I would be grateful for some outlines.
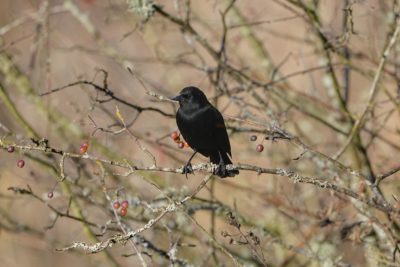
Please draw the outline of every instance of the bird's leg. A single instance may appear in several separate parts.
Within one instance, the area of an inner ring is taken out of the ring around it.
[[[216,175],[220,176],[222,178],[227,177],[227,171],[221,154],[219,150],[218,152],[220,160],[218,164],[218,166],[214,173]]]
[[[183,168],[182,173],[186,175],[186,179],[187,178],[187,174],[189,173],[193,173],[192,164],[191,166],[191,161],[195,155],[196,155],[198,151],[196,150],[194,150],[194,152],[191,156],[188,161]]]

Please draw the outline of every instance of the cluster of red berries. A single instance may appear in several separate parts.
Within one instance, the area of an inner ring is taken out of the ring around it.
[[[23,168],[25,165],[25,161],[22,159],[21,159],[17,161],[17,165],[19,168]],[[7,152],[9,153],[13,153],[15,151],[15,147],[10,145],[10,146],[7,147]]]
[[[258,152],[262,152],[264,149],[264,147],[261,143],[257,145],[256,149]],[[250,137],[250,141],[255,142],[257,140],[257,136],[255,135],[251,135]]]
[[[181,141],[180,136],[180,134],[176,131],[175,131],[170,134],[171,139],[173,139],[176,144],[177,142],[178,148],[182,149],[184,148],[188,148],[189,146],[187,142],[183,141]]]
[[[113,206],[115,210],[119,210],[117,209],[121,208],[120,213],[120,214],[122,217],[126,216],[127,212],[127,208],[129,207],[129,202],[126,200],[124,200],[120,203],[117,199],[115,202],[114,200]]]

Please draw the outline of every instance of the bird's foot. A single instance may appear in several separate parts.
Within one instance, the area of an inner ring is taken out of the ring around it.
[[[186,178],[187,179],[188,179],[187,174],[189,174],[193,173],[193,169],[191,163],[186,164],[185,166],[183,166],[182,170],[182,174],[185,174]]]
[[[228,170],[227,170],[225,165],[223,163],[219,163],[217,167],[214,171],[213,174],[218,176],[222,178],[228,177],[229,175],[229,174]]]

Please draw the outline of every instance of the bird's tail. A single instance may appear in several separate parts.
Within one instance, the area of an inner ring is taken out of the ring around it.
[[[218,164],[216,165],[220,164],[220,157],[218,151],[217,153],[211,154],[210,159],[211,163]],[[224,176],[221,176],[222,178],[227,177],[234,177],[234,176],[239,174],[239,170],[226,170],[226,172]],[[232,164],[232,162],[227,153],[221,153],[222,158],[224,166],[225,165]]]

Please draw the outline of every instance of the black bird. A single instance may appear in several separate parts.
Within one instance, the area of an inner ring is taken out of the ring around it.
[[[180,107],[177,112],[176,119],[177,125],[184,139],[194,151],[193,155],[189,159],[183,170],[184,175],[193,172],[191,164],[191,159],[198,153],[210,158],[211,163],[218,164],[218,167],[213,174],[223,177],[232,177],[240,173],[238,170],[227,170],[226,165],[232,163],[229,157],[231,154],[231,148],[223,117],[219,111],[208,101],[204,93],[196,87],[190,86],[182,89],[179,95],[171,99],[179,102]]]

